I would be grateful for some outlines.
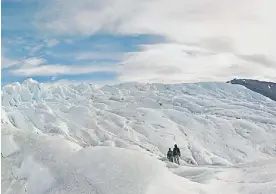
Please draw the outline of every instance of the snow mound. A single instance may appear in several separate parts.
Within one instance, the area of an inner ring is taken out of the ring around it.
[[[67,164],[69,167],[71,172],[67,172],[68,175],[56,178],[59,180],[62,179],[62,184],[58,184],[52,189],[51,193],[56,193],[57,191],[60,193],[98,193],[107,194],[111,193],[118,194],[122,193],[129,194],[145,194],[149,193],[156,194],[168,193],[170,191],[176,193],[182,193],[190,189],[191,193],[194,190],[188,186],[190,181],[181,178],[173,174],[165,168],[164,164],[145,154],[141,154],[140,152],[132,151],[121,148],[101,147],[95,148],[86,148],[76,153],[69,158]],[[185,187],[179,187],[177,184],[188,185]],[[171,184],[173,182],[178,183],[176,184]]]
[[[189,190],[192,194],[204,189],[198,184],[182,178],[172,173],[166,168],[166,164],[147,153],[123,148],[109,147],[97,147],[81,148],[68,140],[63,140],[57,137],[51,136],[39,136],[33,135],[29,136],[19,133],[15,136],[21,150],[18,154],[15,160],[9,160],[8,156],[3,159],[2,185],[4,186],[4,192],[14,191],[18,188],[17,193],[28,193],[33,194],[37,193],[44,194],[87,193],[91,194],[128,193],[146,194],[151,193],[167,193],[170,191],[177,193],[182,193]],[[13,177],[13,181],[9,184],[9,182]],[[186,185],[185,188],[178,185]]]

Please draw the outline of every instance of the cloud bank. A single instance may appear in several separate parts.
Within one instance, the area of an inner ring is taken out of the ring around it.
[[[276,15],[276,0],[270,0],[192,0],[174,0],[170,1],[164,0],[104,0],[100,1],[80,0],[50,0],[45,3],[44,8],[37,13],[35,24],[40,29],[56,35],[77,36],[87,36],[104,33],[110,34],[131,35],[148,34],[162,36],[167,43],[148,45],[140,45],[140,50],[136,52],[126,53],[115,70],[118,74],[118,80],[123,81],[162,82],[173,82],[216,81],[239,77],[257,78],[276,81],[276,25],[275,21]],[[87,53],[79,58],[84,59],[95,58],[93,54]],[[51,73],[64,72],[63,67]],[[42,72],[35,68],[31,72]],[[59,44],[53,41],[49,45]],[[21,73],[30,74],[22,71],[16,71]]]

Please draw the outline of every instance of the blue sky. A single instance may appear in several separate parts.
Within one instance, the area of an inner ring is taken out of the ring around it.
[[[208,81],[226,81],[235,77],[252,78],[257,78],[265,80],[274,80],[276,75],[275,60],[275,35],[275,23],[269,18],[275,15],[273,9],[268,9],[274,2],[266,1],[260,6],[248,9],[250,1],[246,0],[243,6],[237,1],[232,2],[213,0],[214,4],[207,4],[202,0],[197,0],[194,4],[186,0],[175,0],[171,4],[164,0],[143,2],[136,0],[105,0],[99,1],[81,0],[77,1],[71,0],[2,0],[2,59],[1,76],[2,86],[17,81],[21,82],[30,77],[40,82],[56,82],[63,81],[67,82],[84,81],[99,83],[110,83],[134,81],[147,82],[164,82],[168,83]],[[235,13],[229,11],[228,7],[232,7]],[[255,5],[262,1],[255,0]],[[251,18],[253,12],[255,16]],[[248,24],[245,28],[244,24]]]
[[[145,34],[137,35],[122,35],[98,33],[86,36],[80,36],[76,35],[72,36],[51,34],[50,32],[46,32],[36,28],[34,24],[34,19],[36,12],[44,5],[37,1],[28,1],[4,0],[2,3],[2,56],[9,60],[3,61],[8,68],[2,68],[2,86],[17,81],[21,82],[30,77],[40,82],[54,82],[60,80],[70,80],[83,81],[87,80],[96,81],[111,81],[116,80],[116,72],[111,70],[106,70],[88,73],[74,74],[52,74],[44,75],[43,72],[39,74],[14,73],[12,70],[16,70],[29,59],[42,59],[45,63],[37,64],[33,66],[50,65],[81,66],[116,66],[125,52],[133,52],[139,50],[138,45],[145,44],[150,44],[158,42],[162,42],[162,37]],[[15,62],[14,66],[8,64]]]

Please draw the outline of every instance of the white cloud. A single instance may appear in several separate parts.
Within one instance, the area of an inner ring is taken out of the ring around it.
[[[83,51],[81,52],[76,51],[64,53],[47,52],[48,55],[55,57],[69,58],[68,57],[78,60],[87,60],[91,61],[96,60],[120,60],[124,54],[123,52],[108,52],[90,51]]]
[[[48,47],[52,47],[58,45],[60,42],[59,41],[55,39],[52,39],[47,41],[47,45]]]
[[[18,60],[10,59],[4,56],[2,56],[1,61],[1,69],[8,68],[10,68],[15,66],[20,62]]]
[[[102,32],[127,35],[132,34],[147,34],[160,35],[166,38],[172,45],[156,45],[145,47],[139,52],[130,54],[123,60],[124,68],[119,68],[121,80],[164,80],[168,82],[192,80],[201,80],[224,79],[228,76],[234,77],[241,76],[258,76],[275,78],[276,44],[276,25],[275,21],[276,15],[275,9],[276,5],[276,0],[192,0],[149,0],[145,1],[137,0],[105,0],[99,1],[81,0],[76,4],[74,0],[52,0],[50,5],[39,13],[38,26],[44,30],[48,30],[54,33],[61,34],[82,35],[86,36]],[[192,57],[181,52],[181,47],[188,44],[197,46],[209,52],[215,55]],[[269,62],[270,66],[260,63],[260,59],[265,63]],[[255,56],[264,56],[261,59]]]
[[[39,66],[27,68],[22,68],[13,70],[10,72],[16,75],[33,76],[48,76],[67,75],[74,75],[90,73],[97,72],[114,71],[114,68],[106,65],[101,66],[89,65],[84,66],[76,65],[69,65],[71,66],[65,65],[41,65],[43,66]]]
[[[26,68],[31,67],[38,66],[46,63],[46,60],[44,58],[38,57],[32,57],[24,59],[16,59],[18,60],[8,58],[4,56],[2,56],[1,61],[1,69],[5,68],[18,67],[22,67]]]
[[[30,57],[32,58],[28,58],[24,60],[22,66],[23,64],[24,68],[32,67],[41,65],[46,63],[46,60],[42,58],[38,57]]]
[[[34,46],[29,46],[25,47],[27,48],[28,51],[29,49],[29,54],[32,55],[33,55],[38,52],[43,48],[43,45],[38,45]]]
[[[64,42],[68,44],[73,44],[74,40],[70,39],[64,39]]]
[[[97,88],[101,87],[105,85],[113,85],[121,83],[117,80],[72,80],[64,79],[60,79],[58,80],[57,80],[53,82],[44,82],[43,85],[47,87],[50,87],[56,85],[62,84],[66,85],[86,83],[87,84],[93,84],[94,87]]]
[[[119,80],[124,81],[151,82],[164,82],[168,83],[210,81],[227,81],[230,79],[237,77],[258,77],[266,80],[268,79],[276,81],[276,70],[275,66],[265,66],[257,62],[259,61],[246,60],[242,57],[237,56],[232,53],[228,52],[213,53],[207,50],[198,47],[176,44],[158,44],[154,45],[144,45],[141,52],[135,52],[125,55],[124,59],[118,68]]]
[[[115,53],[99,52],[84,52],[80,53],[77,53],[76,55],[76,59],[79,60],[86,60],[91,59],[89,60],[94,59],[106,59],[119,60],[121,58],[122,54],[123,53]]]
[[[2,56],[1,61],[1,69],[15,67],[27,68],[41,65],[46,63],[46,60],[42,58],[38,57],[33,57],[25,59],[16,60],[7,58],[4,56]]]
[[[99,1],[81,0],[76,4],[74,0],[55,0],[52,9],[47,8],[42,12],[43,23],[40,23],[40,27],[59,33],[68,34],[78,34],[89,35],[102,31],[114,33],[131,34],[135,34],[146,33],[162,35],[178,42],[202,41],[210,39],[225,38],[229,39],[233,45],[238,47],[242,51],[253,52],[253,48],[259,51],[274,52],[271,40],[276,40],[274,35],[276,32],[274,19],[276,15],[275,9],[276,3],[274,0],[246,0],[242,1],[238,0],[192,0],[175,0],[171,1],[165,0],[150,0],[146,1],[134,0],[105,0]]]

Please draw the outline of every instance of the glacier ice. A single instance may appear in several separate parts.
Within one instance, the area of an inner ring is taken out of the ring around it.
[[[22,83],[13,83],[2,88],[1,132],[2,138],[2,192],[31,193],[141,193],[167,193],[172,190],[176,193],[252,193],[256,192],[275,193],[276,177],[275,167],[276,145],[276,102],[241,86],[224,83],[166,84],[147,84],[127,83],[111,86],[105,86],[97,88],[90,84],[70,85],[62,84],[47,86],[29,78]],[[180,148],[182,153],[180,166],[167,162],[165,156],[168,148],[172,147],[176,142]],[[262,181],[266,181],[267,187],[259,185]],[[258,171],[262,173],[260,178],[252,178],[258,175]],[[46,187],[37,186],[42,184]]]

